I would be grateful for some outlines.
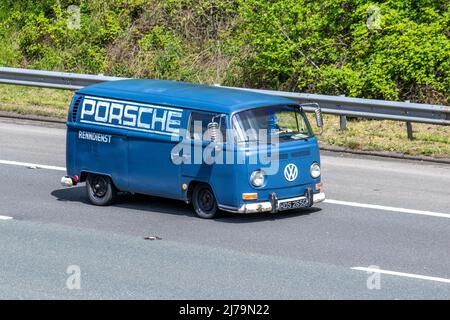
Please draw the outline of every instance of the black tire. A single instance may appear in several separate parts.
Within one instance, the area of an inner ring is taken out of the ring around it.
[[[219,211],[215,196],[210,186],[206,184],[199,184],[193,189],[192,200],[193,205],[196,215],[205,219],[211,219],[217,217]]]
[[[95,205],[100,206],[107,206],[113,203],[116,199],[117,191],[110,178],[106,176],[93,174],[89,174],[86,179],[86,190],[87,196],[90,202]]]

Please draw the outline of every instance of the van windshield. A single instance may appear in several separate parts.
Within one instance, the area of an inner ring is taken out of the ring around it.
[[[235,114],[232,120],[234,135],[237,143],[258,142],[264,142],[271,143],[276,135],[279,143],[290,141],[306,139],[313,136],[312,130],[305,114],[299,107],[291,106],[277,106],[275,107],[267,107],[248,110]]]

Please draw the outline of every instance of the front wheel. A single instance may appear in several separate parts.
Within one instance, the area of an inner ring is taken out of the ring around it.
[[[215,218],[218,214],[218,208],[216,200],[214,194],[212,190],[208,185],[204,184],[200,184],[195,187],[193,192],[192,199],[193,206],[196,214],[201,218],[210,219]]]
[[[92,204],[99,206],[106,206],[111,204],[116,200],[117,191],[115,187],[112,182],[111,178],[105,176],[93,174],[88,174],[86,181],[86,192],[89,199]]]

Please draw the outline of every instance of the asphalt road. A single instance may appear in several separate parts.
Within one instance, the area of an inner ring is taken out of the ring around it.
[[[373,299],[450,299],[450,165],[340,155],[322,153],[323,176],[328,202],[311,209],[277,214],[234,215],[227,214],[216,220],[204,220],[194,217],[190,206],[181,202],[146,196],[123,196],[115,206],[100,208],[88,204],[84,194],[84,186],[66,189],[59,185],[65,163],[65,130],[59,127],[38,126],[20,121],[14,122],[0,120],[0,298],[55,298],[242,299],[346,299],[350,298]],[[68,289],[68,266],[76,266],[81,272],[79,289]],[[381,274],[366,271],[355,267],[370,268],[379,267]],[[41,170],[27,163],[52,166]],[[147,236],[159,236],[162,240],[143,240]]]

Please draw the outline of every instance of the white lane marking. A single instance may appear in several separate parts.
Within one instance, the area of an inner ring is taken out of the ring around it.
[[[398,272],[385,270],[374,268],[357,267],[353,267],[352,270],[356,270],[361,271],[376,273],[385,274],[396,276],[412,278],[424,280],[434,281],[446,283],[450,283],[450,279],[435,277],[420,275],[408,273]]]
[[[66,168],[62,167],[53,166],[45,165],[30,163],[21,162],[5,160],[0,160],[0,164],[12,165],[40,169],[54,170],[61,171],[66,171]]]
[[[450,218],[450,214],[446,213],[442,213],[403,208],[386,206],[377,205],[360,203],[354,202],[343,201],[330,199],[327,199],[323,202],[327,203],[341,205],[356,207],[366,208],[373,209],[406,213],[413,214],[432,216],[446,218]],[[53,166],[36,164],[5,160],[0,160],[0,164],[14,165],[18,166],[22,166],[32,168],[52,170],[62,171],[66,172],[66,168],[62,167]]]
[[[5,216],[0,215],[0,220],[9,220],[13,219],[13,217]]]
[[[368,204],[353,202],[342,201],[338,200],[327,199],[323,202],[333,204],[356,207],[373,209],[398,212],[405,213],[430,216],[446,218],[450,218],[450,214],[446,213],[442,213],[429,211],[425,211],[419,210],[394,207],[378,205]]]

